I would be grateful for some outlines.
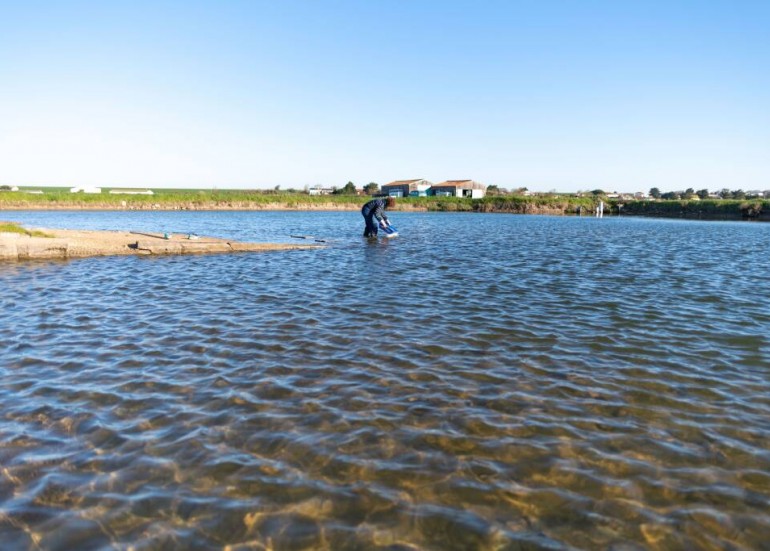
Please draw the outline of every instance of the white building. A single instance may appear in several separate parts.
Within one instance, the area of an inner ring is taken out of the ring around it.
[[[475,199],[482,198],[486,195],[486,186],[472,180],[449,180],[432,186],[430,190],[430,195],[443,196],[467,197]]]
[[[81,192],[91,194],[98,194],[102,193],[101,188],[97,187],[85,186],[83,187],[76,187],[70,188],[70,193],[76,193]]]
[[[427,196],[429,190],[433,184],[425,179],[414,179],[408,180],[394,181],[384,185],[381,188],[381,193],[393,197],[400,197],[413,196],[411,197]]]
[[[148,190],[130,189],[112,189],[108,192],[111,194],[146,195],[154,195],[154,191],[147,189]]]

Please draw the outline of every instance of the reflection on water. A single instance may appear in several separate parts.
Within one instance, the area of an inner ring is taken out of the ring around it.
[[[361,240],[358,213],[11,213],[4,217],[46,226],[185,231],[267,241],[287,240],[292,233],[312,234],[331,240],[327,250],[201,257],[105,258],[0,265],[0,330],[0,540],[6,548],[78,549],[133,545],[137,548],[376,549],[763,549],[770,526],[770,277],[766,268],[770,225],[488,215],[393,214],[402,237],[373,244]]]

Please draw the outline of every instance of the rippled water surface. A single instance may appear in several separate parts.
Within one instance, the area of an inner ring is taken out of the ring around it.
[[[261,241],[285,241],[298,232],[329,240],[324,250],[188,257],[118,257],[0,265],[0,539],[3,549],[397,549],[767,549],[770,519],[770,225],[623,219],[557,218],[506,215],[393,213],[400,238],[367,244],[359,213],[138,213],[6,212],[2,218],[49,227],[193,232]]]

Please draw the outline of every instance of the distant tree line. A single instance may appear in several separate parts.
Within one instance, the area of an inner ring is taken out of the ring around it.
[[[520,195],[524,195],[529,189],[525,187],[521,187],[511,190],[494,185],[489,185],[486,189],[486,195],[494,197],[495,196]]]
[[[732,190],[724,188],[714,194],[707,189],[703,189],[696,191],[692,188],[688,188],[683,191],[678,191],[662,192],[658,187],[652,187],[649,192],[650,196],[656,199],[667,200],[689,200],[697,197],[700,199],[718,198],[723,199],[734,199],[739,200],[757,198],[770,198],[770,191],[754,192],[746,192],[742,189]]]
[[[352,181],[349,181],[341,188],[334,187],[332,193],[336,195],[358,195],[358,191],[355,185]],[[379,186],[376,182],[371,182],[362,187],[363,191],[366,195],[376,195],[379,191]]]
[[[276,185],[271,189],[263,189],[243,190],[253,194],[272,195],[282,195],[305,194],[309,194],[310,187],[306,185],[302,190],[291,188],[282,189],[280,185]],[[332,195],[358,195],[358,191],[355,185],[352,181],[348,181],[343,187],[332,186],[331,191]],[[374,195],[378,193],[380,189],[379,184],[371,182],[362,187],[363,191],[366,195]],[[0,186],[1,191],[6,186]],[[221,191],[217,189],[213,191]]]
[[[709,199],[741,200],[750,199],[770,199],[770,190],[748,192],[741,189],[735,190],[724,188],[712,194],[707,188],[696,190],[691,187],[683,191],[671,191],[663,192],[657,187],[652,187],[649,191],[649,196],[655,199],[664,200],[690,200],[697,197],[702,200]],[[486,197],[524,196],[555,197],[574,196],[579,197],[592,196],[597,199],[607,195],[604,190],[599,189],[583,192],[559,194],[555,191],[530,193],[527,187],[521,187],[509,189],[495,185],[489,185],[486,189]],[[308,195],[311,189],[307,185],[301,190],[293,188],[282,189],[279,184],[270,189],[237,190],[246,193],[260,195]],[[330,187],[332,195],[355,196],[360,193],[353,181],[349,181],[342,187],[334,186]],[[368,196],[377,195],[380,191],[380,186],[375,182],[370,182],[362,187],[363,193]],[[8,185],[0,185],[0,191],[9,191],[13,188]],[[157,190],[158,193],[171,193],[176,190]],[[225,190],[214,188],[211,193],[218,193]],[[57,190],[63,192],[67,190]],[[201,189],[196,192],[201,193]]]

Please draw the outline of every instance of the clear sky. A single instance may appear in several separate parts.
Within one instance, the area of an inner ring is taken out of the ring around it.
[[[600,188],[609,191],[700,189],[770,189],[770,1],[584,0],[422,0],[74,1],[0,0],[0,185],[81,185],[220,188],[359,184],[419,177],[434,181],[467,178],[502,187],[570,191]]]

